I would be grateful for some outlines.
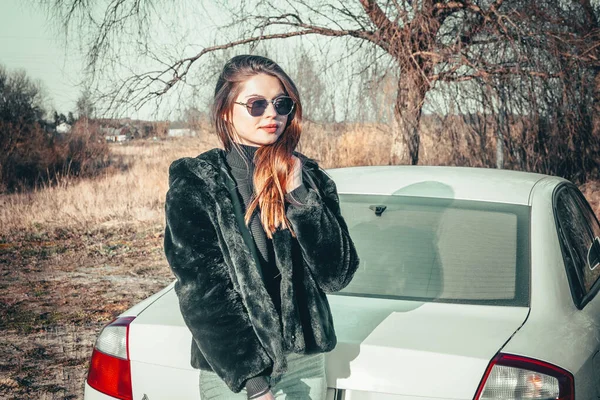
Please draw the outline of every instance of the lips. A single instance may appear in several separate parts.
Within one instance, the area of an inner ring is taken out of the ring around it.
[[[270,125],[261,126],[260,129],[262,129],[270,133],[274,133],[277,131],[278,127],[278,125],[276,124],[268,124]]]

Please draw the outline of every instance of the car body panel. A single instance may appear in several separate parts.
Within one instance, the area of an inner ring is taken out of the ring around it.
[[[519,330],[505,347],[504,352],[533,358],[553,364],[567,370],[574,375],[576,396],[583,399],[594,398],[600,394],[596,389],[600,384],[600,376],[594,368],[593,357],[598,350],[600,339],[600,300],[597,296],[585,306],[583,310],[578,310],[573,301],[567,278],[554,218],[552,199],[552,194],[556,187],[557,181],[545,180],[539,182],[534,188],[531,195],[531,297],[531,310],[526,324]]]
[[[407,301],[334,295],[329,297],[339,343],[327,358],[328,386],[358,391],[454,399],[472,399],[489,362],[527,318],[528,311],[527,307],[505,307]]]
[[[177,296],[173,288],[155,301],[153,305],[142,313],[130,324],[129,331],[130,338],[129,345],[129,355],[131,360],[152,364],[166,366],[184,370],[189,369],[193,370],[190,364],[191,334],[184,321],[180,311]],[[162,351],[152,351],[158,348]],[[153,332],[149,336],[147,332]]]
[[[115,398],[98,391],[90,386],[86,381],[84,385],[84,399],[87,400],[114,400]]]
[[[174,281],[158,292],[141,301],[119,315],[119,317],[123,317],[128,316],[136,317],[143,311],[166,293],[170,291],[173,287],[176,281]]]
[[[538,180],[549,178],[545,175],[506,170],[458,167],[414,166],[369,166],[367,167],[352,167],[329,169],[327,171],[335,181],[338,193],[357,194],[377,194],[460,199],[461,200],[473,200],[528,205],[531,190]]]
[[[328,400],[407,400],[472,399],[489,362],[497,352],[520,355],[554,364],[574,374],[576,399],[600,398],[600,301],[596,295],[581,311],[574,305],[566,275],[552,208],[552,194],[558,185],[568,181],[561,178],[506,170],[442,167],[381,166],[341,168],[326,170],[334,178],[339,194],[372,194],[461,199],[527,205],[531,207],[530,257],[531,265],[529,308],[427,302],[332,295],[328,295],[338,336],[338,346],[327,355]],[[198,372],[189,365],[191,336],[180,313],[172,283],[160,292],[123,313],[122,316],[137,316],[130,326],[130,354],[135,399],[148,398],[199,399]],[[104,400],[110,398],[91,389],[86,385],[85,400]]]
[[[191,368],[187,369],[180,369],[169,366],[145,363],[136,361],[131,361],[131,378],[134,383],[133,388],[133,399],[143,399],[145,395],[147,400],[173,399],[190,400],[196,400],[200,399],[199,379],[199,370]],[[189,354],[189,346],[187,346]]]
[[[528,307],[477,306],[330,295],[329,299],[338,338],[336,349],[327,354],[327,368],[328,386],[347,390],[445,398],[465,399],[472,398],[489,361],[522,324],[528,314]],[[130,324],[130,352],[132,375],[138,391],[147,394],[149,398],[167,396],[168,390],[161,382],[174,382],[199,373],[190,366],[189,360],[191,336],[178,310],[176,293],[172,289],[158,299]],[[177,395],[196,395],[197,379],[191,384],[186,380],[177,385]],[[159,380],[141,379],[145,376],[160,376]],[[431,376],[436,376],[436,385],[430,385]]]

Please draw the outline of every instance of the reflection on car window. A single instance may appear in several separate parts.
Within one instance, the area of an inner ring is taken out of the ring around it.
[[[597,220],[583,196],[574,187],[560,191],[557,197],[556,206],[556,213],[562,232],[563,250],[567,272],[571,274],[571,285],[579,285],[573,289],[579,301],[589,292],[594,284],[600,276],[600,269],[589,263],[595,260],[594,252],[598,245],[592,247],[596,237],[600,237],[600,227]]]
[[[502,204],[402,196],[340,195],[342,211],[362,263],[353,280],[342,293],[358,295],[399,298],[408,298],[481,304],[525,305],[528,298],[528,229],[529,207]],[[385,206],[385,210],[377,217],[374,206]]]
[[[582,214],[587,230],[587,234],[585,244],[585,270],[584,274],[586,285],[586,291],[590,291],[592,286],[600,276],[600,269],[595,268],[595,264],[591,264],[594,260],[590,258],[590,253],[594,250],[593,246],[595,239],[600,236],[600,227],[594,214],[582,194],[578,193],[573,190],[573,196],[577,201],[578,207]]]

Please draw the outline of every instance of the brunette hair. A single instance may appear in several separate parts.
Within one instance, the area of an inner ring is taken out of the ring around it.
[[[254,161],[255,167],[253,179],[254,189],[254,196],[247,209],[244,220],[248,226],[251,217],[256,208],[260,207],[260,220],[267,237],[271,238],[277,228],[288,228],[294,237],[295,234],[285,214],[285,191],[288,183],[293,177],[294,160],[293,152],[299,141],[301,134],[302,108],[298,91],[292,80],[277,63],[267,58],[254,55],[240,55],[232,58],[226,63],[217,81],[212,109],[212,119],[218,136],[226,151],[231,150],[232,146],[239,146],[232,138],[236,137],[235,129],[231,123],[234,102],[241,91],[242,84],[251,77],[260,74],[265,74],[278,78],[282,85],[286,94],[295,102],[294,110],[288,117],[286,125],[282,134],[273,144],[261,146],[256,152]]]

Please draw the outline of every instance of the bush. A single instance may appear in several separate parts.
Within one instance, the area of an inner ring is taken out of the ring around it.
[[[11,192],[32,188],[38,185],[55,182],[59,177],[72,176],[93,176],[108,164],[109,150],[96,124],[86,118],[81,119],[75,123],[69,133],[58,135],[53,127],[42,120],[44,112],[41,84],[30,80],[22,70],[11,74],[0,65],[0,192]]]
[[[45,184],[51,184],[61,178],[68,177],[88,177],[97,175],[101,170],[109,164],[109,151],[108,146],[102,138],[96,125],[90,122],[80,121],[76,122],[70,132],[64,135],[48,134],[39,124],[20,126],[0,122],[0,132],[14,139],[16,143],[10,150],[0,153],[0,192],[8,192],[21,191]]]

